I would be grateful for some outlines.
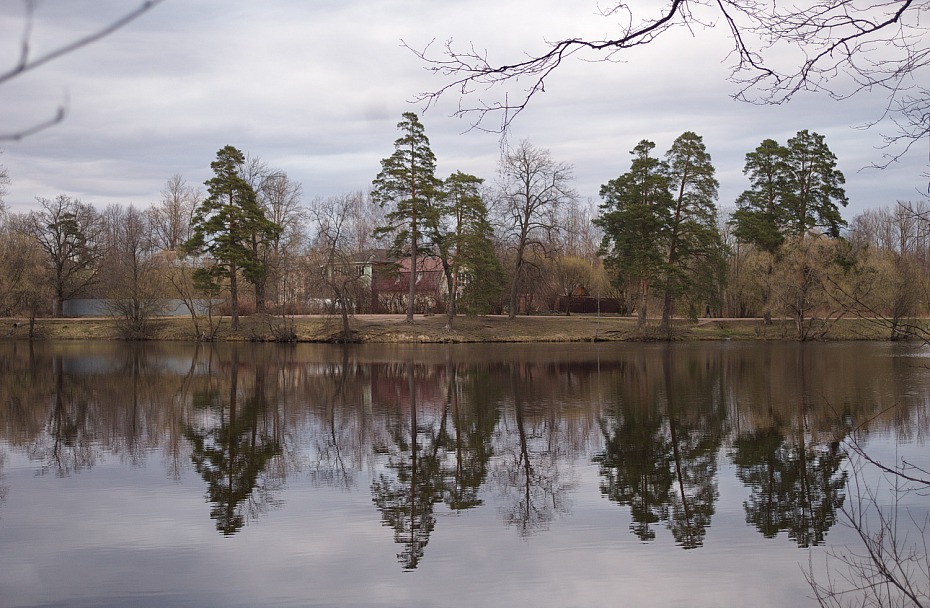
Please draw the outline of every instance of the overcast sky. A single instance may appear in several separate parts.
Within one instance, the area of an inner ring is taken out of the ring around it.
[[[218,150],[229,143],[281,170],[303,185],[304,200],[368,189],[384,157],[390,155],[402,112],[423,110],[412,101],[415,95],[443,84],[400,41],[419,47],[451,38],[463,45],[470,41],[504,63],[518,61],[522,49],[542,49],[545,40],[571,36],[601,37],[611,32],[615,22],[597,15],[595,0],[477,0],[446,2],[431,0],[263,0],[168,0],[110,37],[0,86],[0,132],[8,133],[47,119],[62,102],[69,106],[65,122],[18,142],[3,142],[0,160],[13,180],[4,202],[14,212],[35,207],[35,197],[74,196],[101,208],[113,202],[146,206],[157,200],[168,177],[177,173],[196,186],[211,176],[209,165]],[[881,129],[856,129],[880,114],[883,98],[862,96],[841,104],[813,94],[779,107],[753,107],[730,99],[735,88],[727,82],[727,40],[717,31],[675,32],[631,54],[625,64],[570,61],[548,81],[547,88],[514,123],[509,140],[527,139],[575,168],[575,187],[582,197],[597,202],[600,185],[629,170],[630,151],[642,138],[656,142],[659,155],[686,129],[700,134],[713,158],[721,185],[719,206],[727,208],[748,184],[742,173],[745,155],[767,137],[783,143],[803,128],[823,134],[847,179],[848,219],[865,209],[918,198],[926,191],[927,148],[922,144],[890,170],[861,170],[881,158]],[[459,169],[493,181],[500,150],[500,135],[470,131],[467,120],[450,117],[459,100],[451,96],[421,116],[443,177]],[[46,0],[39,4],[31,41],[36,54],[106,23],[135,3],[128,0]],[[0,71],[15,64],[24,21],[21,2],[0,2]]]

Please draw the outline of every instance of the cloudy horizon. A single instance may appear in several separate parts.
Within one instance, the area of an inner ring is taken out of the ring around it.
[[[502,136],[470,129],[468,120],[451,117],[460,100],[450,95],[424,113],[414,96],[444,84],[401,41],[417,49],[453,38],[459,46],[471,42],[504,61],[541,47],[546,39],[576,35],[603,36],[613,23],[595,13],[596,5],[574,8],[555,0],[452,3],[400,0],[297,3],[279,0],[258,4],[204,0],[190,4],[168,0],[111,36],[0,86],[0,131],[8,133],[48,119],[62,103],[69,108],[64,122],[19,141],[0,142],[0,161],[12,180],[5,198],[6,208],[17,213],[36,207],[35,198],[67,194],[102,208],[114,202],[144,207],[158,200],[167,179],[176,173],[196,187],[211,176],[209,165],[219,148],[230,144],[284,172],[303,186],[304,200],[369,189],[383,158],[391,154],[402,112],[419,112],[438,162],[439,177],[461,170],[494,182]],[[698,132],[712,156],[721,185],[718,206],[726,210],[749,184],[742,172],[745,154],[769,137],[783,143],[803,128],[823,134],[845,175],[849,206],[842,214],[847,221],[861,211],[926,196],[926,152],[918,147],[884,171],[866,168],[882,160],[882,137],[893,125],[857,128],[880,117],[885,97],[869,93],[841,103],[810,93],[781,106],[756,106],[731,100],[735,89],[728,81],[726,32],[681,30],[630,53],[627,63],[570,61],[549,79],[546,90],[514,122],[507,141],[529,140],[575,168],[574,186],[583,200],[598,202],[599,186],[629,170],[630,151],[642,138],[654,141],[659,155],[684,131]],[[127,9],[124,2],[104,0],[91,3],[39,3],[31,42],[37,53],[106,23]],[[9,42],[0,52],[1,72],[16,63],[23,23],[21,3],[0,6],[0,28]]]

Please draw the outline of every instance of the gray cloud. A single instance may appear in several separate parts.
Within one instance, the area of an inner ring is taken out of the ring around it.
[[[614,22],[595,14],[596,5],[585,8],[555,0],[498,2],[441,3],[407,0],[294,3],[281,0],[260,3],[169,0],[154,11],[105,40],[0,87],[0,127],[7,132],[49,117],[59,103],[69,102],[66,122],[19,142],[9,142],[1,159],[13,180],[6,202],[14,211],[31,208],[35,197],[66,193],[101,206],[113,202],[145,205],[157,198],[166,178],[179,172],[196,185],[209,177],[209,164],[218,148],[230,143],[282,169],[303,185],[307,199],[367,188],[397,135],[395,126],[403,111],[422,109],[410,101],[416,93],[437,88],[442,83],[401,46],[401,39],[418,48],[452,38],[464,45],[470,40],[502,61],[518,57],[522,49],[541,48],[546,39],[569,35],[603,36]],[[885,172],[858,170],[880,159],[880,129],[852,129],[880,115],[882,96],[862,96],[841,104],[810,94],[782,107],[753,106],[732,101],[733,86],[727,83],[726,42],[719,31],[679,32],[630,54],[625,63],[571,61],[549,81],[547,88],[515,123],[509,140],[529,139],[575,167],[577,191],[596,200],[599,185],[629,169],[629,152],[641,138],[653,140],[661,152],[685,129],[701,134],[716,163],[721,184],[721,206],[729,205],[746,184],[741,172],[745,155],[766,137],[784,141],[802,128],[824,133],[846,175],[850,206],[846,218],[866,208],[914,198],[925,185],[925,158],[916,152]],[[422,117],[443,175],[461,169],[493,181],[500,136],[468,130],[468,121],[449,117],[459,101],[449,96]],[[39,50],[109,20],[127,4],[107,0],[40,4],[33,40]],[[16,2],[0,8],[0,39],[9,41],[0,51],[2,66],[15,61],[23,18]]]

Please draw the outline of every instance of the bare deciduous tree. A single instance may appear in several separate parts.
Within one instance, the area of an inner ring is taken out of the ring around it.
[[[190,227],[194,210],[201,201],[203,197],[201,190],[188,184],[180,174],[173,174],[167,181],[161,192],[161,200],[148,211],[150,227],[157,246],[163,250],[176,251],[180,249],[182,244],[190,238]]]
[[[329,293],[332,306],[339,311],[342,323],[341,341],[347,341],[352,337],[349,315],[354,303],[353,293],[359,285],[363,277],[358,271],[358,243],[354,240],[355,232],[354,225],[357,220],[354,212],[361,204],[361,193],[355,193],[315,200],[310,209],[310,216],[315,234],[313,249],[319,265],[317,279]]]
[[[914,492],[925,494],[930,488],[930,472],[906,461],[889,465],[874,459],[857,439],[855,432],[846,442],[847,451],[853,456],[850,490],[852,497],[841,510],[842,522],[853,531],[858,543],[826,550],[822,566],[815,564],[812,556],[805,575],[818,604],[825,608],[857,607],[864,608],[930,607],[930,555],[927,538],[930,531],[930,517],[909,510],[901,501],[906,495]],[[877,481],[871,481],[874,472],[878,473]]]
[[[282,171],[275,171],[264,180],[257,194],[267,217],[283,229],[260,252],[265,260],[267,272],[262,290],[265,297],[271,301],[280,309],[286,302],[285,296],[288,292],[289,270],[293,270],[302,244],[307,240],[304,228],[307,217],[306,211],[301,205],[302,187],[300,183],[292,180]]]
[[[37,315],[45,310],[52,295],[46,276],[46,257],[38,243],[26,230],[28,216],[0,214],[0,294],[0,316],[29,315],[29,337],[34,335],[34,323]]]
[[[54,294],[53,314],[61,317],[63,302],[96,282],[98,278],[97,264],[102,254],[100,243],[102,224],[98,214],[92,206],[63,194],[54,199],[36,198],[42,210],[30,213],[23,228],[34,237],[45,254],[48,274]]]
[[[555,236],[560,230],[558,214],[562,206],[578,197],[570,186],[573,175],[571,166],[565,163],[554,161],[548,150],[537,147],[524,139],[517,147],[507,151],[502,158],[499,170],[499,212],[502,216],[503,235],[514,252],[514,267],[509,299],[509,316],[512,320],[517,313],[519,289],[531,253],[545,254],[556,241]]]
[[[8,172],[5,166],[0,165],[0,215],[5,211],[5,206],[3,200],[7,192],[7,187],[10,183],[10,180]]]
[[[107,308],[116,318],[119,331],[125,339],[144,339],[148,337],[153,317],[163,312],[166,304],[166,259],[157,250],[153,233],[146,215],[133,207],[115,213],[110,228],[113,234],[105,259],[107,283]]]

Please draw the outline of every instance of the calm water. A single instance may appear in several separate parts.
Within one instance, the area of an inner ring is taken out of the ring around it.
[[[928,352],[889,344],[786,344],[374,346],[35,344],[0,342],[0,606],[754,606],[813,606],[804,570],[838,547],[858,543],[842,516],[855,502],[857,485],[887,483],[844,448],[850,428],[861,426],[860,440],[870,456],[892,464],[903,459],[928,468]],[[911,514],[926,518],[930,496],[910,494],[901,499]]]

